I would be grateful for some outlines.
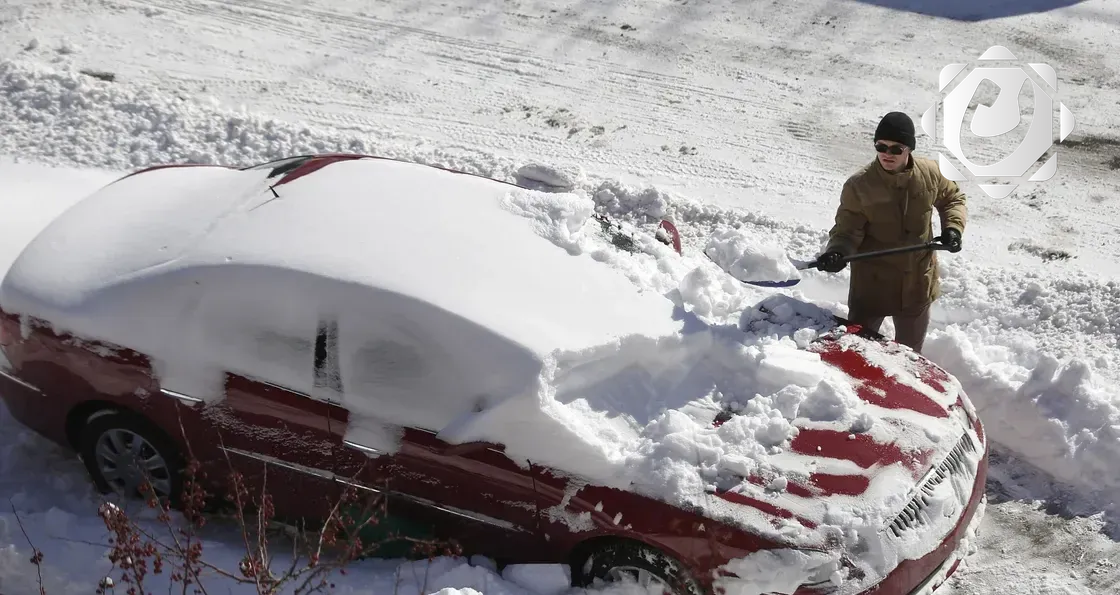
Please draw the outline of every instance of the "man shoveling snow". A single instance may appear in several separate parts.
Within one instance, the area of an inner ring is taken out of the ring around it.
[[[847,264],[846,259],[856,254],[913,246],[928,245],[936,239],[950,252],[959,252],[967,215],[966,197],[957,184],[942,175],[935,161],[914,156],[915,143],[914,124],[906,114],[892,111],[882,118],[873,137],[878,158],[848,178],[844,185],[828,244],[817,262],[821,271],[840,272]],[[853,261],[849,289],[849,320],[877,333],[886,316],[891,316],[896,330],[896,340],[920,352],[927,332],[931,305],[940,295],[940,282],[936,256],[932,249],[921,249]],[[932,211],[939,211],[942,234],[934,239],[931,224]]]

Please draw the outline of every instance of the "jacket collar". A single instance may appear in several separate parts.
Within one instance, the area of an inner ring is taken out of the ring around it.
[[[877,173],[879,179],[889,185],[901,188],[905,186],[909,183],[915,168],[915,163],[913,155],[911,154],[906,165],[902,170],[895,172],[886,171],[879,162],[877,158],[874,158],[871,166]]]

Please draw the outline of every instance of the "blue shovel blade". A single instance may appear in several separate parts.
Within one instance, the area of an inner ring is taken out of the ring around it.
[[[762,287],[781,288],[793,286],[799,283],[801,279],[788,279],[790,280],[776,281],[747,281],[739,280],[743,283]]]

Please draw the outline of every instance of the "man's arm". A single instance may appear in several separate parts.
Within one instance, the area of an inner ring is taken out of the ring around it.
[[[840,204],[836,212],[834,225],[829,232],[829,240],[824,253],[835,251],[845,256],[849,256],[855,253],[864,238],[867,219],[863,211],[858,198],[853,190],[850,182],[845,182],[841,193]]]
[[[937,198],[935,205],[940,215],[941,229],[954,228],[963,235],[967,218],[966,196],[960,189],[957,183],[946,178],[938,172],[938,179]]]

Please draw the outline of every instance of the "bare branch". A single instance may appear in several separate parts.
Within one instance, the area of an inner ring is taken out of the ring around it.
[[[440,547],[436,542],[392,535],[381,541],[364,543],[360,534],[368,527],[375,526],[387,511],[385,493],[374,490],[358,497],[359,481],[347,482],[343,494],[332,503],[326,519],[313,533],[302,522],[283,533],[292,539],[292,559],[281,574],[274,573],[269,534],[273,527],[273,498],[269,490],[269,469],[266,463],[259,491],[259,502],[251,494],[246,479],[231,461],[220,431],[217,438],[227,465],[227,489],[223,501],[232,506],[245,552],[237,569],[223,569],[202,558],[202,541],[194,533],[204,526],[203,506],[211,495],[203,488],[201,465],[193,456],[188,457],[184,471],[181,503],[187,527],[179,528],[171,519],[171,503],[157,498],[149,480],[142,488],[149,507],[155,510],[169,538],[161,540],[129,517],[123,509],[106,501],[98,510],[114,537],[110,541],[110,561],[124,573],[120,581],[129,585],[129,594],[144,593],[142,583],[147,574],[150,559],[155,574],[162,574],[164,564],[169,562],[171,583],[182,583],[182,594],[187,595],[189,584],[195,593],[207,593],[201,581],[203,571],[240,584],[255,584],[258,595],[273,595],[291,582],[296,595],[317,593],[334,587],[330,577],[336,572],[344,575],[349,562],[374,554],[382,544],[395,540],[413,544],[414,553],[426,553],[430,559]],[[103,595],[113,584],[107,576],[97,593]],[[252,508],[257,517],[251,520],[248,516]]]
[[[34,546],[24,526],[17,510],[11,498],[8,499],[13,513],[24,537],[33,551],[33,555],[30,561],[36,566],[37,572],[37,577],[40,595],[46,595],[45,588],[43,582],[41,564],[44,557],[41,551]]]

